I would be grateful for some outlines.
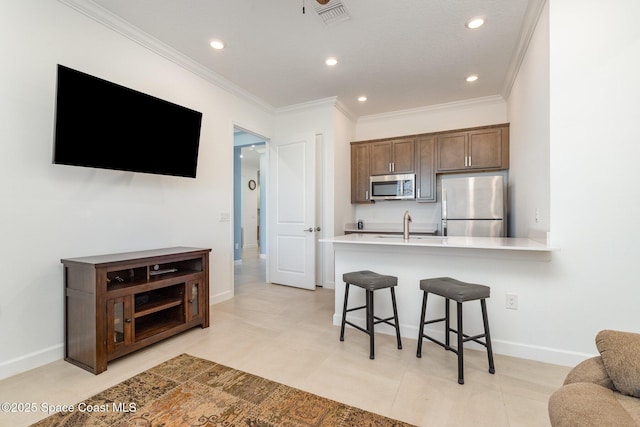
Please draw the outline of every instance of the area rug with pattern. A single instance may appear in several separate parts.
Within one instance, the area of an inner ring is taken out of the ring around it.
[[[233,427],[294,427],[321,426],[332,427],[391,426],[398,427],[411,425],[325,398],[220,364],[185,354],[183,354],[130,378],[84,401],[72,406],[70,411],[59,412],[40,421],[32,426],[110,426],[161,427],[182,426]]]

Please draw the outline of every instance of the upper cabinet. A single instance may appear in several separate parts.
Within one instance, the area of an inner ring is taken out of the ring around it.
[[[415,153],[416,189],[416,200],[420,202],[436,202],[436,185],[435,162],[435,136],[423,136],[415,138]]]
[[[403,138],[399,139],[394,139],[371,142],[371,162],[370,160],[371,175],[401,174],[414,172],[414,150],[414,138]]]
[[[439,134],[436,141],[436,171],[440,173],[449,172],[489,170],[496,170],[509,169],[509,125],[500,125],[470,130]]]
[[[490,171],[509,169],[509,124],[501,124],[488,126],[376,140],[351,142],[351,203],[371,203],[369,192],[370,176],[380,175],[416,173],[416,202],[436,202],[436,173],[454,173],[472,171]]]
[[[370,171],[370,162],[371,144],[367,143],[351,143],[351,203],[370,203],[369,195]]]

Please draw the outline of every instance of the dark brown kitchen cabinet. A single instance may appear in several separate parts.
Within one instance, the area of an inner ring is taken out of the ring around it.
[[[107,362],[196,326],[209,327],[209,249],[177,247],[127,253],[63,259],[65,288],[65,359],[95,374],[99,374],[107,369]]]
[[[369,193],[370,177],[370,162],[371,144],[364,142],[366,143],[351,143],[351,203],[370,203]]]
[[[376,175],[416,173],[416,201],[421,202],[437,202],[436,189],[436,174],[501,170],[509,169],[509,123],[477,127],[373,140],[351,142],[351,203],[371,203],[369,192],[370,177]]]
[[[435,136],[424,136],[422,137],[417,137],[415,141],[415,150],[416,194],[416,200],[419,202],[436,202],[436,183],[435,160]]]
[[[436,167],[438,173],[465,171],[496,170],[509,169],[509,130],[508,125],[501,125],[496,127],[492,126],[470,130],[438,134],[436,141]]]
[[[401,138],[399,139],[393,139],[376,141],[371,143],[371,160],[370,164],[371,170],[371,175],[402,174],[409,173],[413,173],[415,169],[414,161],[415,153],[414,138]]]

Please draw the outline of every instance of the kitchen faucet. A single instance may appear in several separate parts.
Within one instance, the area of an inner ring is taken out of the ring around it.
[[[404,240],[409,240],[409,224],[412,220],[409,214],[409,211],[407,210],[404,215],[403,222],[403,236]]]

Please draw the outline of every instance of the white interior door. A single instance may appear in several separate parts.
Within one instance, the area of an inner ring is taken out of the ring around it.
[[[315,290],[315,245],[316,237],[315,208],[315,134],[311,134],[271,142],[270,165],[270,210],[268,231],[270,235],[269,243],[269,280],[273,283]]]

